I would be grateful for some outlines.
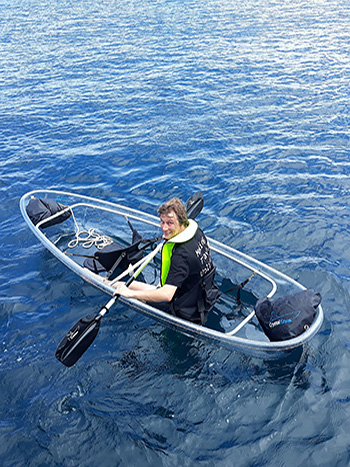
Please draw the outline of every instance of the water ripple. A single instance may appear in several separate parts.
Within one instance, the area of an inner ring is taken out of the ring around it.
[[[243,2],[138,0],[36,1],[29,2],[2,2],[0,73],[0,190],[3,202],[1,220],[0,324],[2,332],[0,367],[3,404],[0,429],[3,450],[0,459],[10,464],[85,465],[137,464],[154,465],[232,465],[284,464],[349,465],[346,428],[349,346],[349,212],[350,198],[349,63],[350,8],[345,0],[285,1],[248,0]],[[101,335],[79,366],[69,370],[55,362],[54,350],[70,325],[102,305],[105,297],[77,279],[37,244],[20,217],[18,202],[23,192],[42,187],[63,189],[121,202],[154,214],[158,205],[171,195],[187,199],[196,189],[202,189],[206,203],[198,222],[212,236],[273,265],[322,293],[327,322],[302,356],[272,364],[197,343],[168,331],[121,305],[101,329]]]

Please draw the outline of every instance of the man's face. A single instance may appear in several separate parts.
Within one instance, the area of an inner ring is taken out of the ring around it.
[[[180,225],[180,224],[176,215],[174,211],[170,211],[169,213],[161,215],[160,218],[160,226],[163,232],[163,235],[166,240],[168,240],[179,233],[184,230],[184,226]]]

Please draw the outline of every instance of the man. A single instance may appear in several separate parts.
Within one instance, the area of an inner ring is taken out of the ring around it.
[[[184,204],[177,198],[173,198],[161,206],[158,210],[160,217],[160,226],[163,232],[163,238],[168,241],[164,244],[162,251],[161,280],[158,287],[135,281],[127,288],[124,283],[117,283],[115,295],[120,295],[126,298],[133,298],[153,303],[177,316],[199,324],[205,324],[208,312],[215,302],[218,295],[217,288],[214,284],[215,269],[212,260],[207,239],[194,220],[188,220]]]

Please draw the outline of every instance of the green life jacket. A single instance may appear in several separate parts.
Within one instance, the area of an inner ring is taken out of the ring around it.
[[[175,244],[184,243],[192,239],[196,233],[198,225],[193,219],[189,219],[189,224],[186,229],[175,236],[169,241],[164,244],[162,250],[161,278],[161,286],[164,286],[168,275],[171,263],[172,252]]]

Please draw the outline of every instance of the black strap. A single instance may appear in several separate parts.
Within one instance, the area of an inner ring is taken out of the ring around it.
[[[69,256],[83,257],[85,258],[94,259],[94,256],[90,255],[86,255],[74,253],[70,253],[66,251],[63,250],[64,253]]]
[[[200,298],[198,302],[198,310],[200,315],[202,327],[206,322],[207,321],[208,311],[205,310],[204,301],[204,296],[203,298],[204,292],[203,290],[201,294],[200,293]]]
[[[117,259],[113,265],[108,272],[107,277],[108,280],[110,277],[114,272],[120,263],[126,256],[126,252],[124,250]]]
[[[236,299],[239,304],[241,302],[240,297],[241,291],[250,280],[255,276],[255,272],[253,272],[253,274],[248,278],[239,284],[232,287],[226,290],[221,291],[226,294],[227,294],[235,290],[237,290],[237,297]]]

